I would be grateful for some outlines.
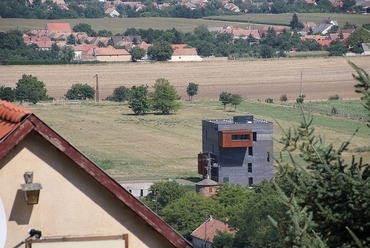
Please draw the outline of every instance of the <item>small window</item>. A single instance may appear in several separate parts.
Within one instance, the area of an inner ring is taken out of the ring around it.
[[[267,162],[270,162],[270,154],[271,153],[267,152]]]
[[[209,187],[209,191],[210,193],[213,192],[213,188],[211,187]]]
[[[248,172],[252,173],[252,163],[248,163]]]
[[[233,139],[231,140],[250,140],[250,134],[233,134],[231,138]]]
[[[129,193],[132,193],[132,191],[133,190],[129,189]]]
[[[223,183],[225,183],[229,182],[229,177],[223,177]]]
[[[257,132],[253,132],[253,141],[257,141]]]
[[[143,189],[141,189],[140,192],[140,196],[143,196]]]
[[[248,147],[248,154],[249,156],[253,156],[253,147]]]
[[[253,177],[249,177],[249,186],[253,185]]]

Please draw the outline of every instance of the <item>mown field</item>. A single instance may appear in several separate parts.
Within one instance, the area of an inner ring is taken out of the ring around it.
[[[27,107],[71,143],[115,178],[120,181],[138,179],[180,178],[197,177],[197,155],[201,150],[201,120],[206,119],[231,118],[235,115],[253,115],[258,118],[274,121],[274,138],[279,139],[283,134],[278,123],[286,129],[291,126],[297,126],[302,119],[302,114],[300,110],[276,104],[268,104],[252,100],[243,101],[235,113],[232,107],[227,107],[225,111],[219,101],[198,100],[191,102],[182,100],[182,108],[177,113],[170,115],[163,115],[149,114],[142,116],[134,116],[126,104],[107,102],[94,103],[79,105],[36,105]],[[350,155],[354,153],[360,156],[364,156],[368,162],[370,158],[369,136],[370,132],[365,122],[357,121],[335,116],[316,114],[313,118],[317,133],[323,136],[327,144],[332,143],[337,147],[342,142],[348,140],[354,131],[359,127],[359,132],[352,141],[350,152],[343,155],[347,160],[351,159]],[[278,155],[281,146],[275,141],[274,146],[275,155]],[[356,153],[360,150],[365,152]]]
[[[187,99],[186,88],[191,81],[200,85],[198,95],[194,97],[195,100],[210,99],[218,99],[221,92],[240,93],[244,99],[264,100],[270,98],[278,101],[281,95],[286,94],[289,101],[295,101],[300,92],[306,95],[306,100],[326,100],[331,96],[337,94],[344,99],[360,98],[354,91],[354,81],[351,75],[354,71],[345,58],[331,58],[283,59],[230,61],[174,62],[134,63],[111,63],[88,65],[52,65],[44,66],[40,65],[20,66],[0,66],[1,81],[0,85],[14,87],[23,74],[31,74],[45,83],[48,95],[55,98],[63,98],[65,94],[72,85],[77,83],[88,84],[95,87],[95,80],[94,75],[98,74],[100,90],[100,97],[104,99],[113,92],[115,88],[123,85],[127,87],[144,84],[151,88],[157,78],[167,78],[176,88],[183,101]],[[369,72],[370,68],[370,56],[348,58],[353,62]]]
[[[290,22],[292,19],[292,13],[285,13],[283,14],[249,14],[234,16],[216,16],[206,17],[203,19],[214,20],[226,21],[233,22],[243,22],[251,24],[254,23],[277,25],[289,26]],[[298,17],[301,22],[313,22],[318,24],[325,19],[329,17],[334,21],[338,22],[339,28],[346,24],[346,22],[362,26],[361,25],[370,23],[370,19],[369,15],[353,14],[327,13],[297,13]]]

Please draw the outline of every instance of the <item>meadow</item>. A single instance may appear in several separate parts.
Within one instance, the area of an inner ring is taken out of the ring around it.
[[[176,113],[169,115],[159,115],[152,113],[141,116],[135,116],[125,103],[116,103],[104,101],[79,105],[34,105],[26,106],[56,131],[118,181],[139,179],[182,178],[197,177],[197,155],[201,150],[201,120],[208,119],[231,118],[236,115],[253,115],[257,118],[274,121],[274,138],[278,139],[284,135],[279,125],[286,129],[292,126],[297,126],[302,119],[302,113],[299,109],[276,104],[269,104],[254,100],[247,100],[240,104],[235,113],[233,107],[229,106],[224,110],[220,102],[213,100],[198,100],[194,101],[182,101],[182,108]],[[343,156],[349,161],[352,153],[370,160],[370,149],[368,143],[370,133],[365,122],[332,115],[313,113],[315,126],[317,133],[323,136],[327,144],[332,143],[337,147],[340,143],[348,140],[357,128],[361,128],[353,139],[348,153]],[[277,156],[282,147],[275,141],[274,146],[274,154]],[[338,105],[346,105],[345,101],[337,101]]]

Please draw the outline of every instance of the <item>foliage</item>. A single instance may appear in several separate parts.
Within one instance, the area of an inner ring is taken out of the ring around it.
[[[299,30],[303,29],[304,26],[302,22],[300,22],[296,13],[294,13],[292,19],[290,23],[290,26],[292,30]]]
[[[173,49],[170,43],[169,43],[165,41],[158,41],[160,42],[156,42],[151,46],[150,46],[147,53],[149,57],[155,60],[159,61],[163,61],[170,60],[174,50]]]
[[[67,38],[67,40],[66,44],[72,44],[73,45],[77,43],[77,39],[75,35],[74,34],[70,34]]]
[[[130,90],[129,105],[129,106],[136,115],[143,114],[144,114],[150,109],[150,105],[148,97],[148,86],[140,85],[142,86],[132,86]]]
[[[230,104],[231,102],[231,98],[232,94],[227,92],[222,92],[219,97],[219,102],[220,100],[223,105],[225,110],[227,104]]]
[[[29,75],[23,74],[21,80],[20,78],[16,84],[15,93],[15,98],[21,102],[21,104],[24,100],[28,100],[35,104],[39,101],[42,100],[47,100],[48,96],[47,95],[47,91],[43,82],[38,80],[38,78],[31,75]]]
[[[282,102],[286,102],[288,99],[286,94],[282,94],[284,95],[281,95],[279,100]]]
[[[300,103],[300,104],[304,102],[304,98],[307,96],[304,95],[299,95],[296,99],[296,103]]]
[[[281,156],[275,161],[279,164],[278,183],[285,195],[292,195],[299,200],[298,205],[306,208],[308,213],[312,212],[312,221],[316,223],[315,231],[320,235],[322,241],[329,247],[354,247],[360,242],[364,247],[369,246],[370,240],[367,231],[370,226],[370,212],[368,206],[370,202],[370,165],[363,163],[362,158],[357,159],[353,156],[352,161],[348,162],[343,159],[342,155],[348,148],[350,141],[344,142],[336,148],[331,144],[326,144],[324,139],[321,135],[317,135],[312,124],[313,118],[309,115],[305,115],[300,127],[287,129],[284,136],[278,142],[285,146],[282,151],[289,156]],[[350,63],[360,75],[353,75],[360,85],[366,86],[369,79],[368,75],[363,74],[363,70]],[[364,86],[360,91],[366,98],[368,93]],[[293,154],[299,154],[299,161]]]
[[[142,59],[146,54],[146,50],[142,48],[136,46],[134,47],[130,50],[131,58],[131,60],[135,62],[136,61]]]
[[[329,56],[343,56],[347,51],[347,46],[344,44],[338,39],[337,39],[333,41],[332,41],[327,49],[328,52],[329,50]]]
[[[92,37],[96,36],[96,32],[92,29],[91,25],[86,23],[80,23],[76,25],[72,28],[74,32],[85,32],[88,36]]]
[[[198,93],[198,86],[200,85],[192,82],[188,84],[186,91],[189,97],[189,101],[192,101],[192,97]]]
[[[338,94],[334,95],[333,95],[328,98],[328,100],[340,100],[340,98]]]
[[[264,102],[269,103],[274,103],[274,100],[272,98],[268,98],[264,100],[266,101]]]
[[[130,89],[125,87],[126,86],[120,86],[116,88],[115,88],[112,95],[111,100],[115,101],[116,102],[121,102],[125,101],[129,99]]]
[[[363,51],[361,43],[369,43],[370,41],[370,34],[368,31],[361,27],[359,27],[350,35],[346,41],[346,45],[348,46],[350,51],[356,53],[362,53]]]
[[[10,87],[0,86],[0,99],[3,100],[11,102],[14,102],[15,100],[15,91]]]
[[[93,99],[95,96],[95,89],[91,86],[87,84],[83,84],[79,83],[77,84],[73,84],[70,89],[69,89],[65,95],[66,98],[72,100],[80,100]]]
[[[355,92],[362,94],[362,100],[366,102],[362,105],[364,106],[366,110],[370,112],[370,94],[369,90],[370,86],[370,77],[368,73],[364,70],[355,65],[352,61],[348,61],[352,68],[356,70],[357,75],[353,74],[352,75],[354,79],[358,82],[354,87],[356,88]]]
[[[75,56],[73,47],[69,46],[65,46],[61,48],[58,54],[58,58],[63,61],[70,62],[73,60],[74,56]]]
[[[230,104],[235,106],[233,107],[235,108],[234,110],[236,111],[237,104],[238,106],[243,100],[242,96],[239,94],[232,94],[230,100]]]
[[[164,181],[156,182],[151,185],[149,189],[149,194],[142,200],[146,205],[158,214],[161,215],[162,209],[172,202],[179,198],[183,197],[187,191],[187,190],[184,186],[173,180],[171,181]]]
[[[176,111],[181,107],[180,103],[176,100],[178,99],[178,95],[175,87],[172,85],[170,83],[167,79],[162,78],[158,78],[153,86],[154,90],[155,91],[150,94],[151,98],[151,103],[152,109],[156,111],[160,111],[163,114],[168,114],[171,112]]]
[[[233,245],[233,235],[229,233],[219,231],[218,229],[216,232],[216,235],[213,240],[212,247],[215,248],[233,248],[232,243]]]

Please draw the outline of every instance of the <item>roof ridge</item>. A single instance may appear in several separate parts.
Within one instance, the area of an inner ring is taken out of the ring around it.
[[[22,121],[22,119],[24,116],[32,113],[30,110],[17,106],[9,102],[2,100],[0,100],[0,120],[4,120],[9,122],[18,123]]]

